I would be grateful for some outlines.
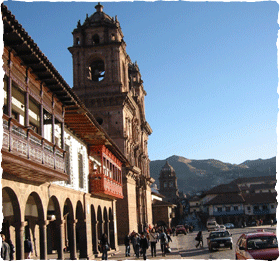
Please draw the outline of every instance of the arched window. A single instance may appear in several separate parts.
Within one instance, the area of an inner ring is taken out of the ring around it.
[[[115,41],[116,39],[115,35],[113,34],[111,34],[111,41]]]
[[[93,35],[92,39],[92,43],[95,44],[99,44],[100,42],[99,36],[100,35],[96,34],[94,35]]]
[[[80,40],[78,36],[76,39],[76,40],[75,44],[78,45],[80,45]]]
[[[123,61],[123,82],[125,86],[126,84],[126,67]]]
[[[99,82],[103,80],[105,76],[105,65],[103,60],[99,59],[97,59],[92,62],[89,67],[89,74],[88,79],[89,79],[95,82]]]

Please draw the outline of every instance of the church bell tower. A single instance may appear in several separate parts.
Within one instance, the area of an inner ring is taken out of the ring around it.
[[[124,237],[128,232],[135,230],[141,232],[148,224],[152,224],[151,185],[154,181],[150,176],[148,150],[147,146],[148,142],[148,136],[152,134],[152,130],[145,118],[145,105],[144,101],[146,94],[138,65],[130,60],[129,56],[126,52],[126,45],[122,31],[117,17],[111,17],[103,12],[103,7],[99,2],[95,7],[96,11],[90,16],[87,15],[84,23],[78,22],[77,26],[73,31],[73,46],[68,48],[72,55],[73,61],[73,89],[101,126],[118,146],[129,162],[130,166],[123,169],[123,187],[124,199],[117,201],[118,233],[120,237]]]
[[[165,196],[167,201],[174,203],[178,200],[179,196],[179,192],[177,183],[177,179],[175,171],[173,167],[166,161],[166,162],[162,169],[161,170],[159,180],[160,186],[159,193]]]

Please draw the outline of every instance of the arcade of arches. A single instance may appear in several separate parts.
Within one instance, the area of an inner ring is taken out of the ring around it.
[[[51,258],[60,259],[72,259],[85,258],[89,259],[98,253],[98,241],[103,233],[107,234],[112,249],[118,249],[116,237],[115,200],[93,198],[90,194],[72,190],[58,185],[47,183],[40,186],[36,186],[2,179],[2,190],[3,222],[2,231],[7,237],[11,239],[15,246],[15,259],[24,259],[24,241],[26,237],[29,237],[33,245],[33,253],[34,259],[47,259]]]

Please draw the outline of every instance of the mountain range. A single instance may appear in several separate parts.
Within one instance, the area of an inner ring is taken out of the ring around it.
[[[165,165],[166,161],[174,168],[177,178],[178,187],[180,192],[189,193],[207,190],[215,186],[228,183],[235,179],[243,177],[254,177],[261,176],[276,175],[276,157],[266,159],[248,160],[240,164],[232,164],[213,159],[203,160],[193,160],[174,155],[164,160],[156,160],[150,162],[150,174],[155,180],[155,184],[160,185],[158,180],[162,167]]]

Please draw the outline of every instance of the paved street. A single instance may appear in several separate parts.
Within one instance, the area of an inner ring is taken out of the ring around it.
[[[261,228],[267,231],[276,231],[276,226],[271,227],[269,226],[263,226],[261,227],[238,228],[229,230],[232,235],[233,239],[233,249],[221,249],[216,251],[210,252],[207,246],[207,239],[209,232],[203,230],[203,241],[204,245],[203,248],[196,248],[195,246],[196,242],[194,238],[196,237],[197,231],[190,233],[186,235],[180,235],[172,237],[173,243],[172,241],[170,245],[173,253],[167,254],[164,258],[161,256],[160,245],[158,242],[157,247],[157,253],[159,254],[156,258],[152,258],[150,253],[150,249],[146,252],[148,253],[147,258],[149,260],[172,259],[228,259],[235,260],[235,249],[236,243],[239,237],[243,233],[252,232],[257,230]],[[125,257],[124,245],[121,245],[119,252],[115,255],[109,257],[109,260],[135,260],[135,257]],[[140,257],[139,260],[143,260],[143,257]]]
[[[211,252],[208,249],[207,243],[207,239],[209,232],[203,230],[203,241],[204,245],[203,248],[195,248],[196,241],[195,240],[196,232],[187,235],[182,237],[178,237],[178,249],[181,257],[185,259],[235,259],[235,249],[236,243],[241,234],[255,231],[261,228],[267,231],[271,231],[275,232],[276,226],[272,227],[268,226],[264,226],[260,227],[256,227],[242,228],[231,229],[228,231],[232,234],[233,244],[233,249],[231,250],[226,248]]]

